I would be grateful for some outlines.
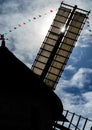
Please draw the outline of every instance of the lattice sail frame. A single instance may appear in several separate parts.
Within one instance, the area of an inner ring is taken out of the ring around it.
[[[74,113],[67,110],[65,110],[64,109],[63,114],[67,119],[69,121],[65,122],[64,122],[60,120],[55,122],[53,128],[55,129],[53,130],[58,130],[56,129],[61,130],[92,130],[92,120],[84,117],[80,115]]]
[[[76,7],[78,6],[73,6],[75,7],[66,4],[62,2],[59,9],[58,10],[54,20],[47,34],[39,51],[31,69],[32,69],[32,71],[38,75],[47,85],[53,89],[55,89],[56,86],[67,62],[72,51],[83,27],[83,25],[84,25],[89,13],[89,11],[83,10]],[[64,26],[65,27],[65,31],[63,32],[61,32],[61,30]]]

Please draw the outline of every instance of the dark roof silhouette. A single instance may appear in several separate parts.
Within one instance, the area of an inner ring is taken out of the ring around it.
[[[47,86],[41,81],[39,77],[35,74],[22,62],[6,47],[5,46],[1,46],[0,49],[0,83],[1,81],[0,87],[3,91],[4,92],[0,91],[0,130],[1,128],[18,129],[23,128],[34,130],[49,130],[52,124],[52,120],[57,120],[61,118],[59,117],[62,117],[63,107],[62,103],[58,96]],[[63,118],[61,119],[62,121],[63,119]]]

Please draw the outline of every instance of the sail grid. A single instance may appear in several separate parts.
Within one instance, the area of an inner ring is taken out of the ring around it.
[[[72,7],[74,6],[67,5],[63,3],[62,3],[59,8],[51,26],[46,36],[40,49],[34,62],[32,67],[32,71],[38,75],[47,85],[53,89],[55,89],[56,86],[63,71],[66,64],[73,49],[83,27],[87,18],[88,13],[89,15],[88,11],[87,11],[77,8],[77,6]],[[64,29],[62,33],[62,31],[63,27]]]

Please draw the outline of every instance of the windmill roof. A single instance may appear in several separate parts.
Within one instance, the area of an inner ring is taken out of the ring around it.
[[[13,99],[21,102],[26,99],[36,106],[38,105],[39,106],[42,108],[43,106],[46,107],[46,111],[47,109],[51,109],[51,110],[55,116],[56,117],[57,117],[61,114],[63,110],[63,106],[61,101],[57,95],[47,86],[41,81],[39,77],[35,74],[21,61],[6,47],[5,46],[1,46],[0,49],[0,83],[1,81],[0,87],[3,91],[3,93],[0,93],[0,103],[2,100],[2,102],[6,100],[7,103],[13,104]],[[2,113],[2,111],[0,111],[0,117],[3,113],[4,111],[4,109]],[[13,114],[9,113],[11,114],[7,113],[10,115],[13,115],[14,113]],[[3,103],[2,103],[3,105],[5,104]]]
[[[1,45],[0,50],[0,71],[1,75],[0,73],[1,78],[4,78],[1,80],[5,80],[7,78],[11,79],[9,81],[10,83],[13,79],[15,81],[16,78],[16,82],[21,80],[21,78],[23,83],[23,79],[26,77],[25,81],[26,79],[28,80],[30,76],[31,79],[30,84],[31,82],[31,81],[38,80],[37,76],[22,62],[6,47],[2,47]]]
[[[43,96],[47,96],[47,95],[50,96],[51,94],[54,99],[54,96],[57,97],[55,93],[47,86],[43,83],[37,75],[21,61],[6,47],[2,47],[1,45],[0,50],[0,77],[2,84],[2,89],[5,88],[4,90],[10,90],[14,91],[12,90],[19,92],[17,91],[22,92],[30,92],[33,96],[33,92],[37,93],[36,94],[40,93]],[[45,94],[46,92],[46,95]]]

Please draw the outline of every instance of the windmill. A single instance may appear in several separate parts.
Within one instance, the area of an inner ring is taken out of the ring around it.
[[[57,85],[63,71],[72,51],[84,25],[86,20],[87,19],[90,12],[79,8],[78,9],[77,5],[73,6],[66,4],[62,2],[59,8],[51,26],[43,42],[43,43],[31,68],[33,72],[37,74],[43,82],[53,90],[55,90],[56,86]],[[74,113],[67,111],[69,110],[64,110],[65,116],[68,120],[69,117],[69,122],[66,123],[62,122],[59,125],[57,121],[56,122],[54,125],[54,129],[57,130],[57,129],[64,130],[71,129],[80,130],[85,130],[88,123],[92,125],[92,120],[90,120]],[[90,126],[89,124],[89,128],[90,130]],[[72,122],[74,122],[75,120],[75,123]],[[75,119],[76,117],[76,120]]]
[[[11,99],[8,100],[5,94],[4,101],[2,99],[0,102],[5,109],[5,111],[2,109],[0,112],[0,127],[2,126],[1,125],[6,128],[9,128],[4,125],[5,123],[8,126],[12,124],[12,129],[15,129],[14,125],[18,124],[18,129],[20,127],[19,120],[20,120],[23,129],[26,128],[24,129],[30,128],[30,114],[24,112],[25,107],[23,103],[21,102],[27,101],[28,105],[32,109],[31,114],[31,120],[33,124],[32,125],[31,130],[43,130],[41,126],[42,129],[38,129],[37,125],[39,126],[39,118],[35,119],[35,117],[39,116],[38,112],[40,108],[41,118],[43,123],[42,126],[47,120],[47,124],[45,125],[50,124],[50,128],[54,130],[74,130],[72,129],[79,130],[86,130],[86,126],[88,125],[87,129],[90,129],[92,125],[92,120],[76,114],[67,110],[63,110],[64,118],[65,119],[61,119],[63,118],[62,114],[58,116],[60,118],[54,120],[53,124],[53,128],[49,122],[48,119],[53,119],[49,116],[56,115],[55,116],[55,117],[62,112],[62,106],[58,98],[53,92],[54,88],[55,89],[61,75],[72,51],[83,27],[87,18],[89,14],[89,11],[84,10],[77,7],[76,5],[74,6],[69,5],[62,2],[54,20],[51,26],[39,51],[31,69],[31,70],[28,68],[13,55],[12,54],[5,46],[5,42],[4,37],[5,36],[1,35],[2,44],[0,48],[0,78],[3,85],[6,86],[6,82],[2,80],[4,79],[9,76],[9,77],[15,84],[16,88],[20,89],[19,88],[19,86],[23,85],[27,86],[31,85],[31,94],[27,95],[30,97],[31,95],[31,106],[27,99],[22,100],[24,94],[21,99],[17,98],[18,105],[16,105],[16,100],[14,99],[15,102]],[[19,109],[15,109],[15,106],[19,107],[20,106],[21,107],[20,103],[21,105],[22,103],[22,111]],[[8,86],[9,86],[13,87],[11,82],[7,82]],[[30,87],[26,87],[24,90],[28,91]],[[4,104],[6,100],[7,101],[11,104]],[[13,107],[12,112],[10,109],[11,105]],[[27,119],[23,124],[24,118]],[[17,122],[14,121],[17,116]],[[44,130],[47,130],[45,126]],[[55,113],[51,115],[50,115],[51,113]],[[29,112],[31,111],[28,108]],[[21,88],[23,91],[23,87]],[[2,118],[3,116],[3,120],[1,120]],[[10,117],[9,121],[8,117]],[[14,81],[16,80],[17,82]],[[37,91],[34,90],[36,89]],[[20,97],[20,92],[19,95]],[[34,96],[35,98],[33,99]],[[41,101],[42,103],[39,102]],[[49,103],[49,108],[48,106]],[[60,105],[61,107],[58,106]],[[6,123],[5,121],[6,118]],[[35,96],[34,95],[35,92]]]

